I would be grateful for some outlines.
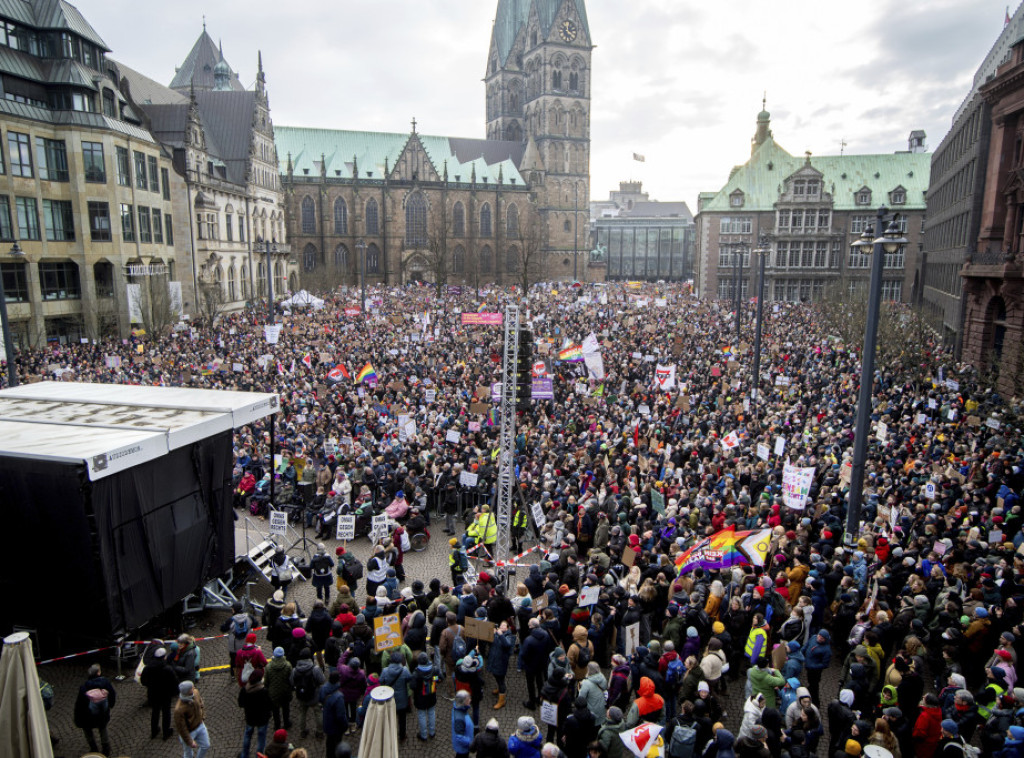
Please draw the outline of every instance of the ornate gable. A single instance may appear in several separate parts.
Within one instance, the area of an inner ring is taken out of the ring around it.
[[[389,176],[390,180],[421,181],[440,181],[440,175],[426,151],[417,133],[414,130],[398,158]]]

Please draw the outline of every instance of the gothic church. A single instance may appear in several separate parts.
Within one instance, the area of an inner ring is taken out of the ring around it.
[[[274,137],[282,176],[287,236],[302,268],[304,285],[318,287],[358,283],[364,266],[368,283],[398,284],[419,281],[480,286],[491,282],[517,284],[559,279],[604,280],[603,262],[592,262],[588,253],[591,61],[592,43],[584,0],[499,0],[485,70],[486,139],[421,135],[413,121],[409,132],[389,133],[274,126]]]

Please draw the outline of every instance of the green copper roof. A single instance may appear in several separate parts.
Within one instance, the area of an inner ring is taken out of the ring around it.
[[[923,209],[930,176],[931,153],[908,153],[891,154],[811,156],[810,166],[822,173],[823,190],[832,194],[834,210],[853,210],[866,208],[855,203],[855,193],[866,186],[872,191],[872,199],[869,208],[888,203],[888,193],[901,185],[907,192],[905,208]],[[747,163],[734,169],[726,184],[703,205],[701,211],[759,211],[772,210],[779,197],[784,181],[806,164],[806,158],[793,156],[769,137],[758,148]],[[730,207],[730,197],[737,189],[745,193],[742,209]]]
[[[584,38],[589,43],[590,33],[584,0],[499,0],[494,25],[494,37],[501,65],[505,64],[519,30],[528,23],[531,6],[536,8],[542,37],[546,39],[559,12],[565,2],[574,2]]]
[[[353,156],[357,160],[360,179],[383,180],[385,159],[391,170],[411,137],[410,133],[387,133],[280,126],[275,125],[274,133],[281,174],[286,173],[289,153],[292,161],[294,176],[320,176],[320,162],[322,154],[328,178],[352,178]],[[505,184],[525,185],[517,167],[525,147],[520,143],[456,138],[417,134],[438,175],[442,176],[447,165],[449,180],[468,183],[474,170],[479,183],[486,177],[489,184],[495,184],[500,170]]]

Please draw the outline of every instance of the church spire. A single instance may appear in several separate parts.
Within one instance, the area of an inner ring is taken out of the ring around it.
[[[757,123],[755,136],[752,141],[751,155],[765,142],[772,137],[772,133],[770,129],[770,114],[766,109],[766,92],[762,100],[762,110],[757,116]]]

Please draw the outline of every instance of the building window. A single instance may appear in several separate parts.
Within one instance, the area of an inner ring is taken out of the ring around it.
[[[20,133],[8,131],[8,141],[11,169],[11,176],[32,178],[33,174],[30,139],[28,135]]]
[[[120,204],[120,210],[122,229],[122,239],[126,242],[135,242],[134,219],[134,210],[131,204]]]
[[[465,237],[465,210],[462,202],[456,202],[453,207],[452,217],[453,221],[453,236],[458,237]]]
[[[160,172],[162,187],[162,195],[164,200],[170,200],[169,172],[167,168],[161,168]]]
[[[90,234],[91,241],[99,241],[108,242],[112,240],[110,221],[109,208],[108,204],[104,202],[90,201],[88,207]]]
[[[232,222],[232,214],[228,212],[225,217],[226,240],[231,243],[234,239],[234,228]]]
[[[507,210],[506,231],[506,235],[511,238],[518,236],[519,230],[519,224],[518,209],[515,204],[510,204]]]
[[[117,106],[117,102],[113,91],[108,88],[104,88],[102,92],[102,102],[103,112],[107,117],[117,119],[118,117]]]
[[[316,233],[316,213],[314,200],[310,196],[305,196],[302,201],[301,206],[301,223],[302,233],[307,235]]]
[[[348,234],[347,223],[347,205],[344,199],[339,197],[335,200],[334,207],[334,233],[338,235],[344,235]]]
[[[104,159],[103,147],[102,143],[82,141],[82,147],[83,165],[86,182],[102,183],[106,183],[106,177]]]
[[[851,234],[862,234],[866,228],[873,225],[874,217],[870,215],[854,215],[850,217],[850,230]]]
[[[311,271],[315,270],[317,263],[317,256],[318,258],[317,249],[311,244],[307,244],[304,250],[303,257],[303,266],[306,271]]]
[[[73,241],[75,237],[74,221],[71,202],[67,201],[43,199],[43,211],[46,233],[46,240],[51,241]]]
[[[243,215],[239,215],[238,220],[238,230],[239,242],[245,242],[245,219]]]
[[[366,258],[366,269],[369,273],[376,274],[381,273],[381,256],[380,251],[375,243],[371,243],[367,248],[365,252]]]
[[[885,253],[884,268],[888,270],[902,270],[905,266],[905,245],[900,245],[897,251],[893,253]]]
[[[233,264],[228,270],[228,277],[227,281],[228,287],[228,301],[236,301],[236,272]]]
[[[365,227],[367,235],[379,235],[379,221],[378,204],[376,200],[372,198],[366,202],[365,217]]]
[[[335,268],[340,269],[347,270],[349,263],[349,249],[343,244],[339,244],[334,251],[334,262]]]
[[[94,264],[94,286],[97,297],[112,297],[114,294],[114,269],[113,264],[108,261],[101,261]]]
[[[163,238],[161,212],[159,208],[152,208],[150,211],[152,218],[152,230],[153,242],[157,244],[163,244]]]
[[[516,272],[518,268],[518,253],[515,247],[506,249],[506,254],[505,267],[507,272]]]
[[[901,300],[902,290],[902,281],[897,280],[895,281],[883,281],[882,286],[882,297],[883,301],[893,302]]]
[[[457,274],[461,274],[465,273],[466,257],[465,249],[461,245],[457,245],[453,253],[452,260],[452,271]]]
[[[777,216],[776,225],[778,229],[788,229],[790,226],[790,210],[777,210]]]
[[[17,213],[20,238],[24,240],[40,240],[40,231],[38,215],[38,209],[35,198],[16,197],[16,209]]]
[[[165,230],[165,245],[171,246],[174,244],[173,239],[173,231],[172,218],[171,214],[164,214]]]
[[[28,302],[28,289],[25,263],[6,263],[0,263],[0,272],[2,272],[5,298],[7,302]]]
[[[206,216],[208,236],[209,240],[219,240],[219,221],[218,214],[214,213],[208,213]]]
[[[870,255],[868,254],[860,253],[860,246],[850,246],[850,254],[848,268],[867,268],[870,263]]]
[[[855,203],[858,205],[869,205],[871,202],[871,191],[867,189],[862,189],[856,193],[855,198]]]
[[[726,216],[720,218],[720,234],[751,234],[752,230],[752,217],[732,217]]]
[[[818,228],[822,230],[826,230],[830,228],[831,214],[828,209],[819,209],[818,214]]]
[[[140,206],[138,208],[138,223],[139,239],[140,243],[152,243],[152,236],[150,220],[150,212],[148,208]]]
[[[729,200],[730,207],[740,208],[744,206],[745,198],[744,194],[740,191],[737,191],[730,195],[730,202]]]
[[[14,239],[9,197],[5,195],[0,195],[0,240],[9,241]]]
[[[127,148],[116,146],[116,157],[117,183],[122,186],[131,186],[131,170],[129,152]]]
[[[890,203],[893,205],[902,205],[906,203],[906,192],[903,188],[899,188],[890,192]]]
[[[146,155],[136,150],[134,154],[136,188],[144,190],[148,188],[147,168]]]
[[[484,203],[480,211],[480,236],[485,237],[492,237],[492,217],[490,205],[488,203]]]
[[[485,246],[480,250],[479,259],[480,271],[484,273],[489,273],[492,271],[493,263],[493,257],[491,249],[489,246]]]
[[[38,269],[40,280],[40,286],[43,300],[57,300],[80,299],[81,295],[78,266],[74,262],[68,261],[61,261],[57,262],[39,262]]]
[[[160,192],[159,174],[158,167],[158,162],[156,156],[147,156],[147,160],[149,176],[149,188],[151,192],[158,193]]]
[[[409,197],[406,202],[406,245],[412,247],[426,246],[427,242],[427,205],[422,193],[416,192]]]

